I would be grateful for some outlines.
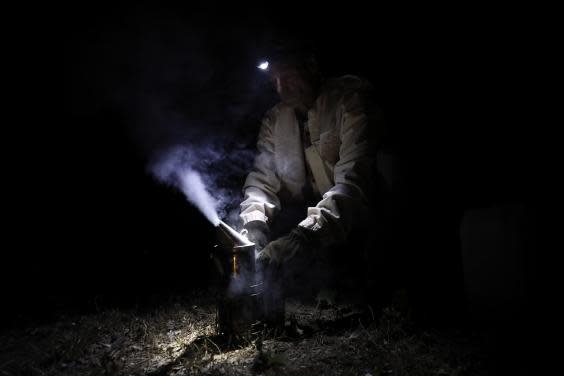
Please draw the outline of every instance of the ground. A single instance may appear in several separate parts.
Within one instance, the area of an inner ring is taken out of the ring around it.
[[[290,300],[287,304],[286,332],[282,333],[269,333],[260,341],[249,341],[227,346],[215,337],[215,301],[212,294],[201,293],[176,297],[149,309],[134,307],[125,309],[99,308],[97,312],[69,315],[62,314],[54,321],[35,325],[29,324],[4,330],[0,335],[0,375],[261,375],[489,375],[486,356],[482,350],[484,337],[473,332],[447,330],[417,329],[393,306],[376,313],[368,306],[340,304],[311,304]]]

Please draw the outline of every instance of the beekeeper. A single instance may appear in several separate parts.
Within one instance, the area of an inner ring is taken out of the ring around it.
[[[332,247],[346,245],[352,233],[364,234],[369,230],[374,208],[372,204],[375,192],[375,157],[385,133],[381,113],[373,101],[372,86],[364,79],[351,75],[323,80],[313,54],[302,49],[289,47],[279,50],[260,66],[268,72],[280,99],[279,103],[265,113],[259,133],[254,164],[244,183],[240,217],[250,239],[257,244],[257,259],[263,263],[282,265],[298,255],[311,255]],[[273,240],[272,229],[281,213],[289,208],[302,207],[301,215],[288,233]]]

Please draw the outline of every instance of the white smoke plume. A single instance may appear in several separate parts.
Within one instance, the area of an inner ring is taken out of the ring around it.
[[[194,170],[192,160],[193,155],[188,148],[177,147],[162,155],[151,167],[151,171],[161,182],[175,186],[184,193],[188,201],[198,208],[211,223],[215,226],[219,225],[219,217],[217,212],[218,202],[210,193],[207,189],[200,174]]]
[[[216,209],[216,202],[207,191],[200,176],[197,172],[188,169],[188,170],[180,172],[180,188],[190,202],[198,208],[214,226],[219,226],[219,218]]]

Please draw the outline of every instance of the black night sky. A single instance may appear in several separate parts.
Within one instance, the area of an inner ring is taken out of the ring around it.
[[[153,157],[172,144],[188,144],[198,149],[199,163],[214,175],[215,184],[237,196],[250,163],[261,116],[276,100],[275,93],[255,67],[267,39],[285,35],[312,41],[324,76],[351,74],[367,77],[375,86],[379,102],[391,131],[391,144],[398,155],[402,181],[397,196],[406,265],[406,286],[418,285],[416,296],[429,308],[429,321],[440,321],[453,312],[465,311],[469,300],[464,271],[476,264],[484,266],[474,288],[490,291],[499,302],[507,292],[508,305],[500,304],[491,315],[526,316],[536,281],[536,235],[539,134],[535,134],[531,107],[535,96],[526,75],[528,32],[502,11],[414,9],[391,10],[381,6],[333,5],[325,12],[268,2],[256,7],[199,6],[188,2],[175,8],[145,4],[137,5],[84,5],[50,9],[24,32],[33,40],[22,50],[27,77],[20,129],[23,149],[33,148],[37,153],[13,151],[12,159],[23,163],[16,168],[17,208],[10,216],[17,240],[5,245],[3,287],[8,323],[57,311],[57,304],[69,305],[69,309],[87,309],[93,297],[122,304],[143,302],[153,295],[179,293],[208,285],[213,279],[208,254],[215,241],[214,227],[176,189],[157,182],[147,169]],[[469,260],[461,255],[476,248],[484,251]]]

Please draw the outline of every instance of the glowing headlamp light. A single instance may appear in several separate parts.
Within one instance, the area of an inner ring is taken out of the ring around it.
[[[266,71],[267,70],[269,66],[269,62],[267,61],[263,61],[265,62],[262,62],[256,67],[264,71]]]

